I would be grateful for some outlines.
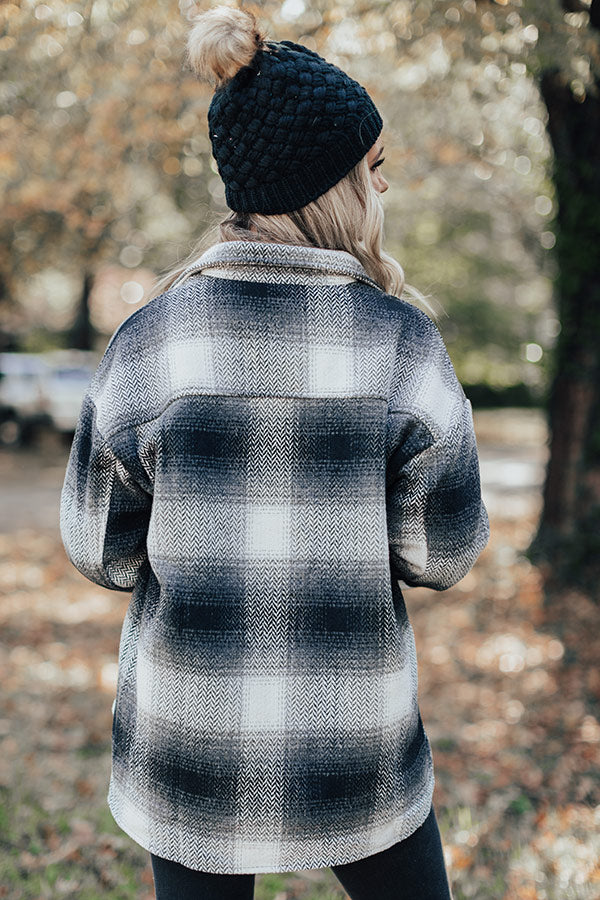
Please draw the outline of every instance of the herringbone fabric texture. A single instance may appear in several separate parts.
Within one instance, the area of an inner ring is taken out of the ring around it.
[[[290,871],[345,863],[376,853],[415,831],[430,813],[433,785],[432,759],[418,709],[415,646],[398,580],[443,590],[465,575],[488,539],[487,517],[481,501],[478,463],[470,409],[436,328],[424,313],[375,287],[356,259],[343,252],[231,241],[214,247],[181,281],[129,317],[113,336],[86,397],[71,452],[61,500],[61,530],[69,558],[90,579],[109,588],[133,591],[120,642],[109,805],[119,826],[148,851],[192,868],[219,873]],[[224,278],[200,274],[204,265],[223,269]],[[270,273],[267,281],[253,281],[256,266]]]

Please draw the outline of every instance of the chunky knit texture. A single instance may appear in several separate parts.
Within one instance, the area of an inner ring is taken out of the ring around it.
[[[249,213],[279,214],[297,209],[314,200],[342,179],[373,146],[382,129],[382,119],[365,89],[341,70],[304,46],[287,41],[267,43],[268,49],[258,51],[251,65],[242,68],[233,79],[215,92],[208,114],[209,130],[214,156],[225,185],[226,201],[231,210]]]
[[[85,399],[70,456],[61,501],[61,530],[69,558],[88,578],[111,589],[133,591],[120,642],[109,804],[117,823],[139,844],[159,856],[214,873],[292,871],[350,862],[378,852],[413,833],[429,814],[433,788],[432,758],[418,709],[415,646],[399,582],[445,589],[467,574],[488,538],[471,412],[436,327],[424,313],[375,287],[358,261],[345,252],[233,241],[215,246],[175,285],[129,317],[113,336]]]

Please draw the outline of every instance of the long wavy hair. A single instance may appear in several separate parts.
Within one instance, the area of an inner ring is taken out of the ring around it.
[[[204,251],[216,243],[227,241],[260,241],[346,251],[358,259],[369,276],[386,292],[398,297],[403,296],[430,309],[427,299],[415,288],[405,283],[404,272],[400,264],[382,249],[384,214],[380,196],[373,186],[366,155],[335,185],[315,200],[295,211],[276,215],[231,213],[210,228],[194,246],[186,258],[169,269],[156,280],[148,300],[167,290],[185,269],[196,261]]]

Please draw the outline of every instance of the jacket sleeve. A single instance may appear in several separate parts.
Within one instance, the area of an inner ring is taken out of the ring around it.
[[[63,543],[70,561],[87,579],[111,589],[128,591],[133,589],[140,569],[147,560],[146,539],[151,511],[152,497],[134,478],[99,431],[95,404],[88,393],[84,399],[68,462],[60,503],[60,526]]]
[[[468,573],[489,539],[488,517],[481,496],[479,464],[470,403],[457,379],[440,335],[434,325],[428,320],[423,351],[416,366],[408,357],[407,366],[412,374],[398,385],[388,417],[388,455],[386,475],[386,499],[390,564],[395,577],[411,586],[423,586],[438,590],[448,589]]]

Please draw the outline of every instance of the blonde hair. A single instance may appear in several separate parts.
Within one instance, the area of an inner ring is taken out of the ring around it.
[[[188,37],[186,52],[187,63],[200,80],[205,80],[220,86],[233,78],[239,70],[250,63],[258,49],[268,49],[265,45],[265,36],[258,26],[255,17],[247,10],[229,7],[217,7],[193,17],[193,24]]]
[[[218,242],[237,240],[259,241],[347,251],[358,259],[369,276],[386,292],[400,297],[403,293],[429,308],[427,301],[420,292],[405,283],[403,270],[399,263],[383,250],[383,209],[379,193],[374,189],[366,155],[340,181],[316,199],[297,210],[275,215],[231,212],[225,219],[208,230],[191,251],[187,258],[170,269],[156,281],[149,299],[163,292],[209,247]],[[245,10],[228,7],[218,7],[194,17],[187,44],[187,60],[198,78],[215,81],[218,88],[235,76],[242,67],[248,65],[259,47],[267,48],[254,16]]]

